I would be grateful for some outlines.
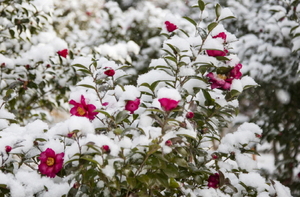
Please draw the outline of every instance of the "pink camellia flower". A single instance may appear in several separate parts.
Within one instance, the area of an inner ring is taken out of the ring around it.
[[[71,114],[77,116],[86,117],[91,120],[93,120],[98,113],[99,112],[95,112],[96,107],[92,104],[86,104],[85,96],[81,95],[81,99],[80,103],[77,102],[73,100],[69,101],[69,104],[75,105],[74,106],[70,111]]]
[[[140,99],[138,98],[137,97],[134,101],[132,100],[127,101],[126,105],[125,106],[125,110],[130,111],[130,114],[133,114],[135,110],[136,111],[139,107],[140,103]]]
[[[217,88],[221,89],[226,90],[230,89],[232,82],[235,79],[240,79],[242,75],[242,74],[240,71],[241,67],[242,69],[242,64],[237,64],[227,75],[223,74],[215,74],[211,72],[206,75],[208,78],[209,76],[209,82],[211,83],[211,87],[212,89]]]
[[[105,74],[108,76],[113,76],[115,74],[115,70],[111,68],[107,69],[104,73]]]
[[[211,87],[212,89],[217,88],[226,90],[230,89],[232,80],[226,79],[228,78],[224,75],[219,74],[215,74],[211,72],[206,75],[208,78],[209,76],[209,82],[211,83]]]
[[[194,117],[194,113],[192,112],[187,112],[186,117],[186,118],[191,119]]]
[[[12,148],[11,146],[5,146],[5,150],[7,154],[8,153],[11,152]]]
[[[238,64],[231,70],[229,74],[229,78],[238,79],[240,79],[242,75],[242,73],[240,71],[241,67],[242,69],[242,64],[238,63],[240,64]]]
[[[66,58],[68,54],[68,49],[64,49],[57,52],[58,55],[63,57]]]
[[[48,148],[43,152],[41,153],[39,159],[41,162],[38,167],[38,168],[42,175],[43,174],[51,178],[54,178],[58,172],[62,169],[64,158],[63,160],[64,154],[63,152],[58,154],[55,153],[53,149]]]
[[[168,21],[165,21],[166,29],[167,27],[168,32],[172,32],[176,30],[177,28],[178,27],[174,24]]]
[[[102,148],[103,152],[106,153],[110,153],[110,147],[107,145],[103,145]]]
[[[219,174],[217,173],[214,174],[209,176],[208,181],[208,187],[211,188],[218,188],[219,186]]]
[[[158,101],[160,102],[162,109],[166,111],[170,111],[177,107],[179,102],[180,101],[173,100],[169,98],[160,98]]]

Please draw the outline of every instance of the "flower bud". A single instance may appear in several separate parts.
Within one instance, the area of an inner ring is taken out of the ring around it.
[[[107,145],[103,145],[102,147],[102,151],[105,153],[110,153],[110,147]]]
[[[7,154],[8,153],[11,152],[12,148],[11,146],[5,146],[5,150]]]
[[[186,118],[191,119],[194,117],[194,113],[193,112],[189,112],[186,114]]]

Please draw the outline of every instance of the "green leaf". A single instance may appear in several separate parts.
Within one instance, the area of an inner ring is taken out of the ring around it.
[[[228,57],[220,56],[216,56],[215,58],[220,61],[230,61],[230,59],[226,58]]]
[[[209,24],[208,27],[207,27],[209,32],[211,32],[218,24],[218,22],[213,22]]]
[[[134,188],[135,187],[137,183],[137,179],[134,177],[128,177],[126,178],[127,182],[128,183],[130,188]]]
[[[202,0],[198,0],[198,6],[201,11],[203,11],[205,8],[205,4]]]
[[[188,163],[187,162],[184,158],[183,158],[178,157],[174,158],[174,163],[175,163],[179,166],[184,167],[188,167]]]
[[[81,64],[74,64],[70,66],[77,67],[83,69],[84,69],[88,70],[89,69],[85,66]]]
[[[168,59],[176,63],[177,63],[177,62],[176,58],[169,56],[167,56],[163,58]]]
[[[9,29],[9,32],[11,36],[11,38],[15,38],[15,32],[11,29]]]
[[[86,84],[80,84],[77,86],[80,86],[92,89],[96,91],[96,88],[90,85]]]
[[[206,100],[205,103],[205,105],[209,106],[214,104],[214,99],[212,99],[208,91],[202,89],[203,94]]]
[[[144,174],[143,174],[139,176],[138,175],[137,180],[138,180],[143,183],[147,185],[148,186],[150,186],[151,182],[152,182],[148,175]]]
[[[95,110],[95,112],[98,112],[103,114],[107,117],[110,118],[111,117],[109,113],[105,111],[99,110]]]
[[[180,186],[177,181],[173,178],[170,178],[169,181],[169,186],[172,188],[179,188]]]
[[[197,27],[197,23],[192,19],[188,17],[184,16],[183,18],[185,19],[191,23],[196,27]]]
[[[124,110],[122,111],[121,111],[117,114],[116,119],[116,123],[118,124],[125,120],[125,119],[129,117],[128,111]]]
[[[215,11],[217,19],[217,21],[220,15],[221,15],[222,7],[221,8],[220,4],[216,4],[215,9]]]
[[[177,178],[179,174],[178,169],[173,163],[170,163],[170,165],[169,163],[165,169],[163,169],[163,171],[168,177],[174,178]]]

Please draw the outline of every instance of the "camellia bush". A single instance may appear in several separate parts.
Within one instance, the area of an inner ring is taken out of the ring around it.
[[[275,196],[284,197],[291,196],[289,189],[276,180],[268,180],[259,174],[256,161],[252,160],[253,146],[260,141],[262,130],[255,123],[244,123],[234,132],[222,136],[218,133],[237,115],[239,104],[237,98],[245,89],[258,85],[251,77],[242,75],[241,69],[245,66],[233,52],[232,43],[238,39],[225,29],[221,22],[235,18],[229,8],[223,8],[218,4],[209,4],[199,0],[193,7],[200,15],[196,20],[186,17],[178,19],[172,17],[160,23],[162,43],[160,51],[161,56],[151,60],[146,72],[138,76],[136,81],[132,80],[134,67],[126,61],[115,60],[107,54],[103,55],[96,46],[88,53],[73,53],[60,38],[53,37],[63,48],[50,48],[53,73],[60,74],[57,81],[69,89],[68,100],[70,117],[52,126],[40,119],[23,121],[15,118],[17,113],[10,110],[13,103],[8,102],[10,98],[15,98],[6,86],[1,86],[8,98],[2,97],[0,107],[0,196],[152,196],[251,196],[256,197]],[[7,82],[8,76],[17,81],[11,72],[1,71],[1,83]],[[210,20],[206,7],[214,6],[214,19]],[[49,97],[56,96],[63,101],[62,92],[49,92]],[[57,46],[48,40],[40,49]],[[31,86],[32,90],[44,90],[39,86]],[[51,81],[48,88],[53,88],[55,83]],[[33,113],[33,109],[29,108],[28,114]],[[41,83],[47,81],[42,76]],[[18,97],[20,105],[23,97]],[[41,65],[47,60],[43,59]],[[11,60],[12,56],[6,58]]]
[[[239,56],[248,67],[244,67],[244,72],[249,74],[261,85],[248,91],[241,97],[241,113],[249,117],[250,120],[258,124],[263,130],[262,140],[264,152],[268,154],[273,154],[275,170],[264,169],[264,173],[271,177],[281,181],[285,185],[289,187],[292,191],[293,196],[300,196],[300,181],[299,150],[300,140],[299,131],[300,127],[299,120],[299,100],[300,96],[298,91],[300,86],[299,75],[300,39],[299,40],[300,0],[288,1],[276,1],[272,0],[256,1],[237,1],[236,0],[223,2],[236,11],[237,19],[233,24],[228,22],[225,26],[231,29],[238,27],[237,35],[241,38],[236,46]]]

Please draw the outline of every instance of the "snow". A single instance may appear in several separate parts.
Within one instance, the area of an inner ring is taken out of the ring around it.
[[[288,91],[281,89],[279,89],[275,91],[276,96],[279,101],[283,104],[288,104],[290,101],[291,97]]]
[[[157,93],[157,97],[158,99],[163,98],[167,98],[172,99],[176,101],[180,101],[181,100],[181,96],[178,91],[177,89],[163,87],[159,89]]]

